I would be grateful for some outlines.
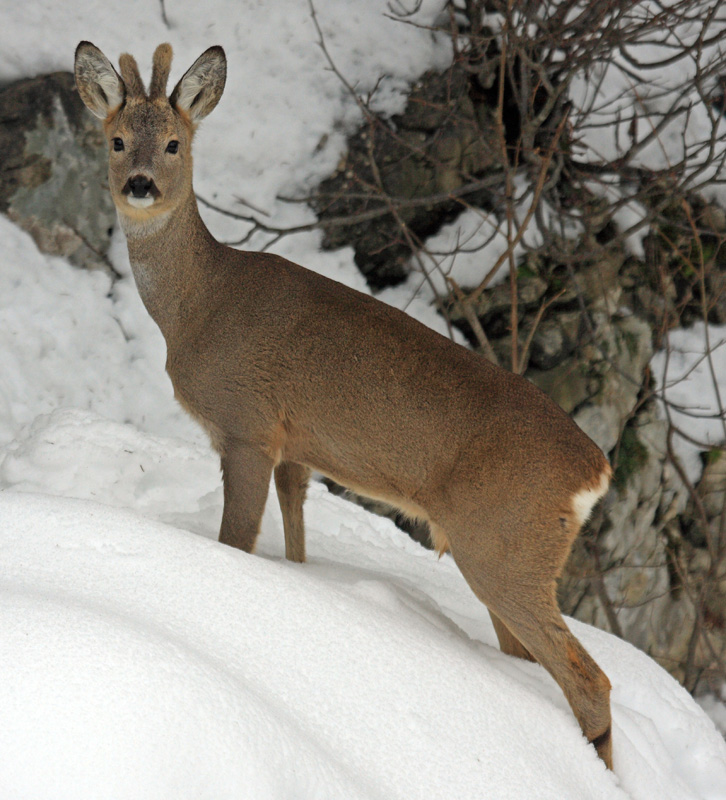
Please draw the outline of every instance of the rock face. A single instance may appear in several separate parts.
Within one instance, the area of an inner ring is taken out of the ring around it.
[[[78,96],[71,73],[60,72],[14,83],[0,90],[0,210],[31,234],[42,252],[63,256],[80,267],[110,269],[106,254],[116,215],[107,187],[107,146],[97,121],[87,112]]]
[[[410,249],[400,232],[403,223],[414,238],[422,239],[437,232],[442,225],[458,215],[462,207],[455,197],[481,205],[491,205],[493,198],[485,183],[476,180],[495,163],[496,147],[488,147],[481,137],[473,106],[467,94],[467,84],[461,74],[452,74],[450,83],[437,73],[426,73],[412,89],[405,113],[384,124],[363,128],[348,139],[348,151],[335,173],[320,185],[313,204],[321,221],[361,217],[361,222],[324,228],[323,246],[330,249],[353,245],[356,263],[372,287],[380,288],[401,283],[409,273]],[[395,200],[395,217],[388,213],[387,195]]]

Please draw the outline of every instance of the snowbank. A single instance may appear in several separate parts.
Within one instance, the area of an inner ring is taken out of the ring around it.
[[[484,607],[475,599],[449,558],[439,561],[382,519],[375,518],[314,486],[307,506],[310,564],[296,566],[281,559],[281,519],[274,504],[266,511],[260,556],[250,556],[130,511],[86,501],[17,492],[0,493],[0,610],[3,634],[0,640],[0,796],[72,798],[403,798],[643,798],[720,798],[726,786],[726,745],[689,695],[647,657],[614,637],[573,622],[574,629],[612,679],[616,773],[608,773],[584,738],[556,684],[541,667],[500,654]],[[97,419],[95,431],[124,451],[130,443],[154,478],[154,439],[146,452],[133,428],[116,425],[105,431]],[[86,481],[96,481],[91,462]],[[71,455],[71,440],[61,449]]]
[[[110,257],[125,278],[115,284],[38,253],[29,237],[0,217],[0,731],[0,797],[5,798],[377,798],[641,798],[714,800],[726,796],[726,745],[693,700],[650,659],[612,637],[573,622],[571,626],[613,681],[615,774],[608,773],[580,731],[558,687],[541,668],[500,654],[487,615],[447,556],[440,561],[384,522],[313,487],[307,507],[310,564],[299,566],[283,561],[281,523],[274,499],[265,513],[259,556],[244,555],[216,543],[222,500],[217,462],[202,434],[173,403],[162,338],[144,311],[129,275],[123,240],[117,237]],[[77,41],[90,38],[113,59],[131,49],[146,72],[155,44],[170,40],[176,51],[173,82],[210,43],[226,48],[231,67],[225,97],[197,138],[196,186],[202,195],[227,208],[239,208],[237,196],[270,213],[280,226],[307,220],[305,207],[277,202],[277,194],[303,193],[336,164],[356,108],[323,64],[305,2],[167,3],[168,28],[159,4],[130,0],[120,9],[99,0],[1,2],[0,82],[71,66]],[[446,44],[424,30],[387,20],[385,0],[316,0],[317,11],[333,56],[349,80],[365,91],[372,76],[388,74],[382,95],[393,111],[405,82],[449,56]],[[276,251],[360,289],[364,286],[348,251],[320,254],[317,234],[282,240]],[[218,238],[240,238],[245,226],[205,211]],[[412,306],[419,317],[437,325],[424,297]],[[441,4],[424,0],[420,19],[425,23]]]

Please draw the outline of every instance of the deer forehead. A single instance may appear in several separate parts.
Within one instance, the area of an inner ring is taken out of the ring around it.
[[[141,99],[127,102],[107,124],[106,131],[109,138],[120,136],[130,143],[153,142],[165,145],[169,139],[175,138],[184,143],[191,138],[192,131],[189,122],[173,109],[167,100],[153,101]]]

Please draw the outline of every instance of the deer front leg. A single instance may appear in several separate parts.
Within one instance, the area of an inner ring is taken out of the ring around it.
[[[227,447],[221,460],[224,490],[224,508],[219,541],[247,552],[253,552],[259,532],[260,524],[268,493],[270,480],[274,464],[268,455],[250,446],[235,444]]]

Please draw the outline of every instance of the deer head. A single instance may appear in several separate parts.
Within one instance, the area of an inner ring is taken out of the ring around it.
[[[169,44],[159,45],[154,54],[151,81],[147,92],[133,57],[125,53],[119,59],[120,75],[102,52],[90,42],[80,42],[75,55],[75,77],[80,96],[87,107],[102,120],[109,147],[109,184],[112,197],[122,220],[142,226],[167,218],[192,192],[192,166],[191,145],[197,124],[214,109],[222,95],[226,78],[226,59],[223,49],[217,45],[206,50],[183,76],[168,98],[166,88],[173,52]]]

